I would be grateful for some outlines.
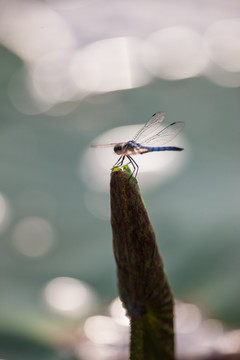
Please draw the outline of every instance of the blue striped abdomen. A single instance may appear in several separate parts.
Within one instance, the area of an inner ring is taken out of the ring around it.
[[[157,151],[181,151],[184,149],[182,148],[173,146],[159,147],[154,147],[142,146],[140,147],[146,149],[150,152]]]

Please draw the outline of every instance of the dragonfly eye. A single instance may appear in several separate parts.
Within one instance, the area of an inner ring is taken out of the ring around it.
[[[122,146],[118,145],[114,147],[114,151],[116,152],[117,151],[121,151],[122,150]]]
[[[123,149],[123,146],[118,144],[118,146],[117,144],[114,148],[114,152],[118,154],[121,154]]]

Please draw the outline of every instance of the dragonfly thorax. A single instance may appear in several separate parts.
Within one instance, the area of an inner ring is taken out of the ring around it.
[[[132,141],[127,141],[129,142],[119,143],[114,146],[114,152],[119,155],[124,156],[129,156],[138,153],[139,145]]]

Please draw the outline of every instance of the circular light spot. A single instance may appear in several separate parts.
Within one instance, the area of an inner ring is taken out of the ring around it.
[[[36,98],[40,100],[38,101],[54,104],[67,101],[71,99],[76,95],[79,90],[70,75],[69,71],[70,63],[70,59],[74,56],[70,51],[66,53],[59,51],[57,52],[52,52],[45,55],[40,58],[32,65],[30,74],[32,78],[32,89],[34,92]]]
[[[120,38],[107,39],[99,41],[85,47],[76,54],[73,60],[71,70],[72,76],[79,89],[82,91],[93,92],[106,92],[124,89],[129,89],[143,85],[150,81],[151,76],[147,73],[139,60],[140,44],[136,39],[119,37]]]
[[[96,296],[92,289],[88,285],[81,281],[73,278],[67,277],[59,277],[50,281],[46,286],[43,293],[44,299],[49,308],[55,312],[61,314],[71,316],[84,316],[94,308],[96,304]]]
[[[229,19],[225,20],[222,20],[215,23],[207,30],[206,34],[206,38],[209,48],[210,55],[214,62],[215,62],[224,69],[231,72],[240,72],[240,19]]]
[[[160,30],[152,34],[148,39],[143,49],[143,61],[148,70],[158,77],[173,80],[188,78],[195,76],[202,72],[209,60],[206,46],[201,36],[193,30],[185,27],[168,27]]]
[[[122,341],[121,334],[117,325],[114,321],[114,320],[109,317],[105,316],[94,316],[87,319],[84,325],[84,330],[86,335],[92,342],[100,344],[114,344],[118,343]]]
[[[1,17],[1,25],[0,32],[5,35],[2,37],[3,43],[20,57],[26,61],[29,62],[35,61],[45,54],[60,49],[67,54],[68,50],[76,45],[75,40],[68,24],[61,15],[42,2],[38,1],[34,2],[23,0],[19,1],[13,0],[6,3],[4,7],[4,16]]]
[[[175,321],[176,329],[178,333],[191,333],[197,329],[200,325],[202,318],[201,313],[197,306],[193,305],[194,304],[189,304],[177,302],[176,306],[175,307]]]
[[[45,254],[52,248],[54,241],[54,232],[51,225],[45,220],[41,218],[37,217],[28,217],[20,221],[15,225],[12,236],[13,242],[15,246],[23,255],[31,257],[37,257],[41,256]]]

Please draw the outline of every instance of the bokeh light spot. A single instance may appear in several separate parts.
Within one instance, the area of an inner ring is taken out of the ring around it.
[[[73,56],[73,53],[70,52],[66,54],[60,51],[58,52],[53,52],[54,51],[45,55],[35,62],[31,69],[31,73],[33,85],[33,90],[38,98],[44,102],[49,103],[55,104],[61,102],[67,101],[73,98],[79,91],[72,78],[71,78],[69,70],[70,66],[70,60]]]
[[[22,254],[29,257],[37,257],[42,256],[48,252],[52,248],[54,241],[54,232],[52,227],[48,221],[39,217],[29,217],[21,220],[16,224],[13,230],[12,237],[13,242],[18,251]]]
[[[91,44],[80,50],[75,56],[73,60],[71,70],[72,76],[78,87],[81,91],[96,92],[105,92],[123,89],[129,89],[143,85],[147,83],[151,77],[144,69],[139,59],[140,49],[140,42],[133,38],[129,38],[119,37],[120,38],[105,39]]]
[[[201,313],[197,306],[193,305],[194,304],[189,304],[177,302],[176,306],[175,307],[175,320],[176,331],[179,333],[190,333],[196,330],[199,326],[202,319]]]
[[[84,330],[87,337],[92,341],[99,344],[116,344],[120,342],[121,342],[121,333],[117,330],[119,330],[118,327],[114,321],[114,320],[109,317],[105,316],[99,316],[94,316],[87,319],[84,325]]]
[[[228,19],[219,21],[210,26],[205,35],[209,48],[210,55],[214,62],[215,62],[224,69],[231,72],[240,72],[240,19]]]
[[[171,80],[175,80],[187,78],[195,76],[202,72],[209,60],[207,49],[204,41],[200,35],[192,29],[184,27],[170,27],[159,30],[151,35],[147,40],[143,50],[143,60],[145,65],[149,71],[158,77]]]
[[[56,12],[52,10],[42,2],[35,2],[23,0],[13,0],[9,1],[5,1],[1,11],[5,16],[1,16],[0,29],[0,40],[25,61],[34,61],[47,53],[61,49],[67,52],[69,48],[75,46],[75,40],[67,24],[61,16]]]
[[[96,306],[97,300],[96,296],[94,292],[90,287],[90,286],[80,280],[68,277],[59,277],[50,281],[46,286],[43,292],[45,302],[50,309],[56,313],[68,316],[78,316],[80,317],[85,315],[92,310]]]

